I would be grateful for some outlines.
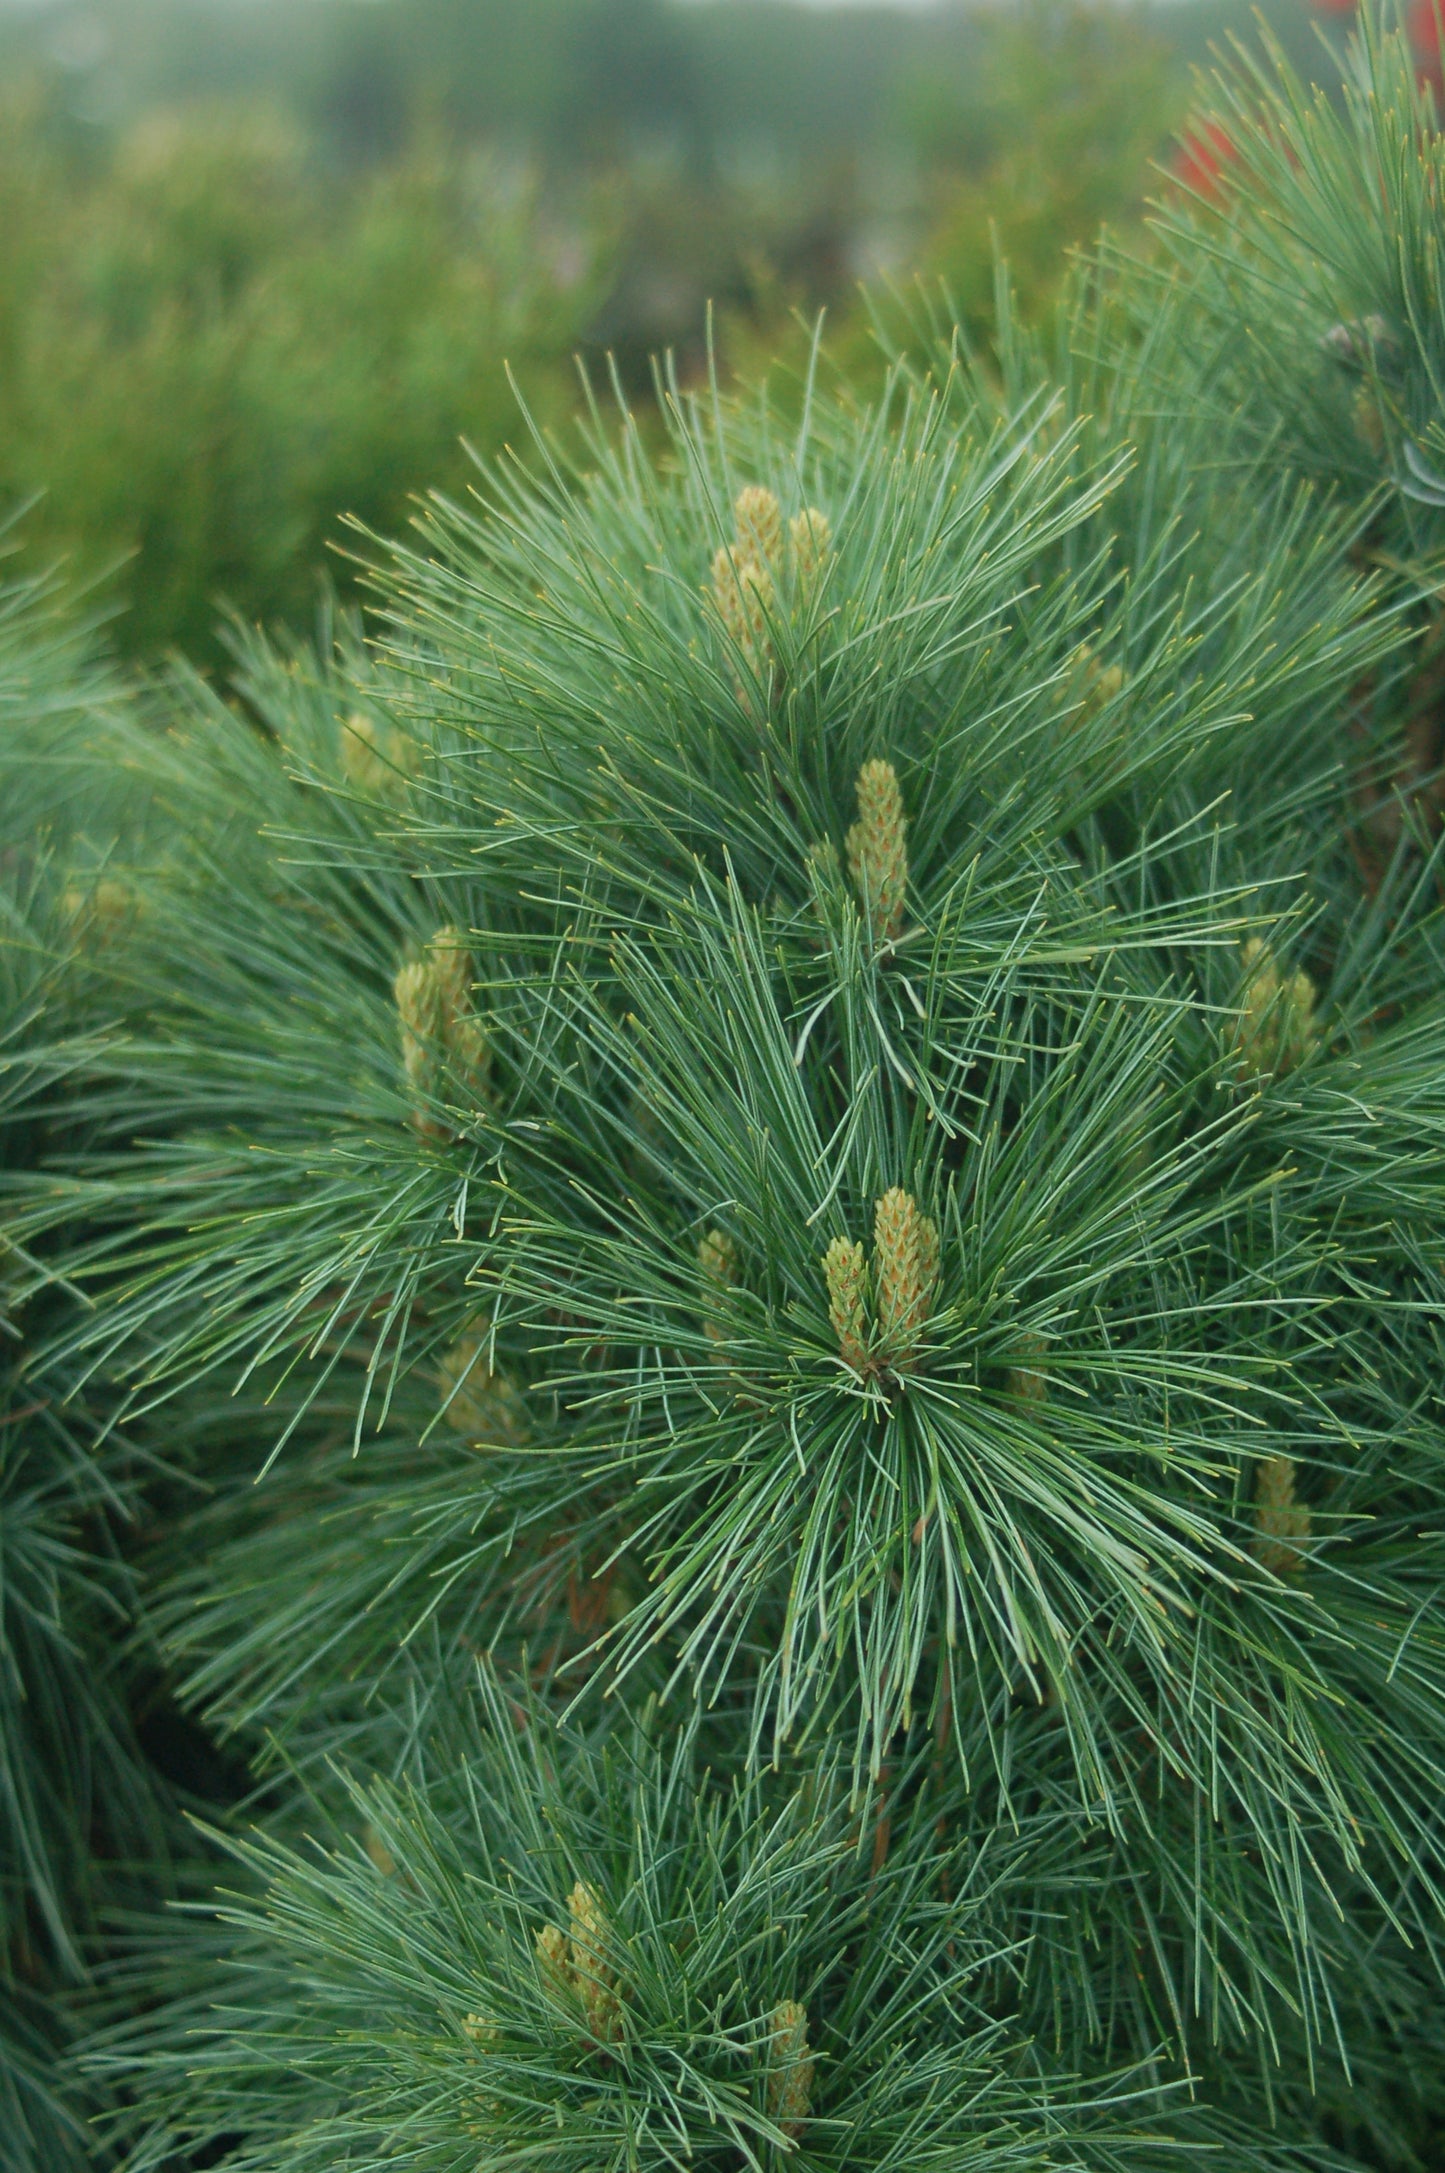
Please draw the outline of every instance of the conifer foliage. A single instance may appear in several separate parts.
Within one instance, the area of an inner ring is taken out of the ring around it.
[[[1054,349],[1000,326],[1000,373],[917,339],[878,408],[673,397],[666,455],[598,417],[574,466],[548,442],[379,562],[370,629],[334,626],[313,653],[237,637],[239,714],[185,678],[130,746],[153,803],[123,879],[135,911],[104,1034],[55,1044],[88,1129],[67,1178],[21,1198],[20,1236],[73,1218],[66,1274],[88,1301],[55,1335],[52,1363],[119,1394],[137,1438],[184,1444],[205,1496],[156,1546],[150,1615],[190,1703],[250,1748],[266,1797],[223,1898],[143,1981],[145,2010],[95,2041],[135,2166],[588,2168],[1410,2164],[1431,2148],[1444,1876],[1440,1341],[1445,1150],[1445,951],[1437,806],[1417,727],[1437,639],[1433,469],[1441,147],[1398,42],[1369,30],[1343,107],[1241,75],[1227,110],[1240,155],[1224,209],[1168,210],[1177,274],[1103,258],[1078,277]],[[1306,391],[1277,428],[1263,304],[1222,408],[1200,383],[1197,329],[1282,286]],[[1365,480],[1338,380],[1345,344],[1399,454]]]
[[[168,1840],[164,1792],[140,1755],[131,1718],[126,1643],[136,1601],[123,1543],[139,1504],[140,1458],[48,1353],[73,1301],[54,1245],[27,1242],[23,1224],[57,1154],[78,1145],[81,1125],[71,1090],[47,1054],[60,1039],[76,1074],[101,1041],[112,998],[108,964],[128,914],[127,893],[106,873],[105,840],[124,796],[95,747],[114,723],[120,692],[43,580],[0,585],[0,1108],[6,1231],[0,1238],[0,2166],[66,2169],[86,2164],[86,2095],[62,2064],[96,1960],[103,1910],[160,1888]]]

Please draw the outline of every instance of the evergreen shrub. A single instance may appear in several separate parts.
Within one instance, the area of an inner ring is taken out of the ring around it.
[[[377,563],[370,627],[331,626],[316,651],[239,640],[236,710],[184,676],[130,743],[152,798],[109,1029],[85,1055],[87,1148],[17,1227],[84,1213],[66,1270],[89,1303],[53,1345],[74,1380],[125,1384],[127,1427],[185,1448],[207,1497],[157,1551],[151,1617],[189,1702],[251,1751],[263,1793],[222,1901],[136,1951],[147,2006],[96,2038],[91,2067],[133,2102],[130,2166],[425,2168],[1428,2164],[1440,2108],[1441,1438],[1439,1399],[1445,1037],[1438,807],[1413,722],[1434,680],[1441,144],[1402,45],[1367,29],[1342,108],[1258,76],[1221,95],[1237,156],[1214,205],[1171,206],[1172,268],[1104,256],[1080,270],[1050,339],[1000,325],[998,371],[915,326],[879,406],[674,396],[665,452],[598,418],[572,463],[546,437]]]
[[[101,750],[124,704],[120,687],[44,580],[13,579],[0,587],[0,1175],[7,1213],[0,1251],[0,2166],[62,2170],[88,2163],[86,2116],[92,2104],[64,2059],[83,2023],[83,2000],[100,1958],[105,1912],[157,1898],[172,1843],[168,1792],[140,1752],[133,1715],[140,1666],[127,1641],[137,1599],[126,1543],[140,1511],[147,1455],[113,1427],[105,1393],[86,1394],[50,1354],[75,1301],[53,1242],[25,1234],[53,1187],[55,1158],[79,1152],[87,1131],[74,1086],[105,1041],[115,947],[124,939],[125,893],[106,872],[105,846],[123,796]]]

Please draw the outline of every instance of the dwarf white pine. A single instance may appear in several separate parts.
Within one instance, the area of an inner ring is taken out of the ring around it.
[[[1169,214],[1178,274],[1106,255],[1070,288],[1053,345],[1002,324],[998,373],[915,327],[877,407],[672,396],[667,456],[597,418],[573,467],[547,442],[378,564],[374,619],[311,656],[241,639],[238,683],[261,735],[196,685],[175,688],[154,791],[175,817],[164,846],[123,871],[143,903],[115,1028],[87,1068],[107,1138],[83,1173],[104,1228],[70,1270],[92,1302],[64,1356],[128,1381],[133,1424],[190,1429],[214,1493],[178,1539],[156,1614],[188,1696],[221,1726],[268,1731],[278,1809],[216,1936],[216,2018],[185,2072],[147,2024],[181,2132],[237,2136],[237,2165],[381,2165],[401,2133],[424,2164],[768,2164],[1121,2163],[1132,2148],[1100,2108],[1134,2101],[1144,2155],[1219,2146],[1232,2166],[1314,2162],[1323,2135],[1387,2157],[1426,2133],[1442,1886],[1437,1810],[1445,1752],[1438,1380],[1445,1054],[1439,828],[1412,734],[1429,647],[1435,136],[1393,46],[1367,32],[1358,100],[1312,106],[1284,79],[1234,93],[1232,211]],[[1311,387],[1329,407],[1346,364],[1383,398],[1385,323],[1399,460],[1360,496],[1314,488],[1308,430],[1272,429],[1273,363],[1242,338],[1224,408],[1201,393],[1199,334],[1236,270],[1245,294],[1283,284]],[[1369,194],[1383,145],[1403,172],[1397,212],[1335,239],[1357,271],[1387,230],[1416,312],[1302,244]],[[482,1778],[443,1745],[479,1653],[491,1656]],[[826,1834],[783,1911],[776,1820]],[[1391,834],[1363,828],[1362,795],[1410,759]],[[1007,1858],[983,1916],[970,1914],[990,1846]],[[1193,2073],[1196,2096],[1165,2144],[1172,2085]],[[616,1758],[626,1786],[558,1779]],[[299,1831],[329,1818],[339,1837],[308,1857]],[[406,1777],[352,1792],[341,1769]]]

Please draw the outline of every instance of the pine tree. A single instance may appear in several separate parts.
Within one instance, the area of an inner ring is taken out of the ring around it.
[[[102,1911],[154,1895],[163,1883],[170,1839],[165,1792],[139,1752],[130,1711],[134,1666],[125,1648],[138,1604],[125,1542],[139,1506],[142,1459],[49,1353],[71,1307],[62,1252],[27,1237],[32,1210],[53,1188],[46,1166],[79,1146],[79,1119],[66,1084],[103,1042],[114,962],[134,901],[107,869],[104,846],[119,809],[114,772],[96,753],[123,694],[96,656],[90,630],[65,611],[48,581],[28,578],[0,586],[0,1021],[4,1025],[0,1085],[6,1225],[0,1240],[0,1840],[0,2165],[19,2173],[49,2173],[90,2162],[85,2126],[90,2097],[64,2063],[98,1957]],[[68,1049],[66,1071],[48,1060],[56,1044]]]
[[[97,1150],[36,1216],[83,1208],[94,1236],[70,1268],[93,1302],[59,1351],[72,1370],[128,1382],[127,1424],[191,1439],[213,1499],[175,1534],[158,1630],[214,1725],[268,1734],[269,1821],[156,2015],[97,2050],[147,2101],[135,2166],[230,2136],[238,2167],[1113,2164],[1183,2153],[1235,2166],[1410,2161],[1435,2109],[1444,1745],[1439,1374],[1445,1032],[1438,820],[1411,729],[1432,650],[1440,148],[1397,43],[1370,31],[1342,109],[1277,80],[1235,77],[1226,208],[1168,212],[1178,269],[1104,256],[1077,279],[1052,346],[1002,325],[1000,373],[915,334],[878,409],[671,396],[667,454],[597,416],[574,465],[548,441],[381,562],[370,638],[340,626],[314,655],[238,637],[240,715],[184,679],[143,759],[161,820],[125,876],[143,902],[116,1025],[87,1060]],[[1390,461],[1359,487],[1342,370],[1379,400]],[[1399,819],[1362,850],[1363,748]],[[1233,372],[1206,397],[1201,326]]]

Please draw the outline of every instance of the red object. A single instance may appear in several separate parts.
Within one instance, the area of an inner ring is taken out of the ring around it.
[[[1236,145],[1222,124],[1211,120],[1199,124],[1185,137],[1171,164],[1174,177],[1186,187],[1201,195],[1213,198],[1221,194],[1221,181],[1225,169],[1238,155]]]
[[[1421,81],[1439,94],[1445,84],[1445,71],[1442,67],[1441,21],[1433,0],[1414,0],[1407,18],[1407,33],[1416,58],[1417,70]]]
[[[1407,19],[1407,29],[1411,44],[1417,55],[1423,59],[1432,55],[1438,61],[1440,49],[1440,19],[1432,0],[1414,0]]]

